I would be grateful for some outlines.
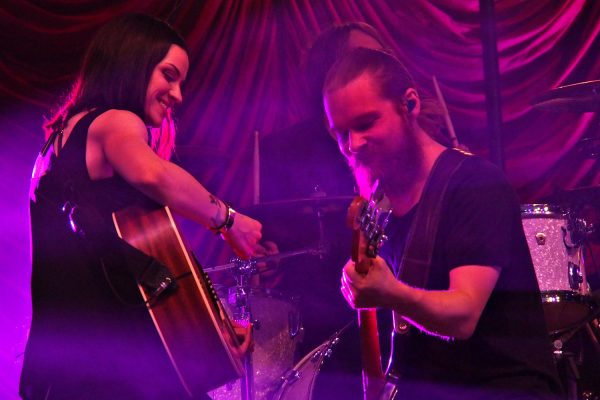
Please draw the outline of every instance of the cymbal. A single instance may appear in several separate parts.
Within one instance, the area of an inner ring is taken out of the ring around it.
[[[576,207],[578,206],[600,204],[600,186],[587,186],[571,189],[564,189],[559,191],[552,195],[547,199],[549,203],[558,204],[571,207]]]
[[[576,145],[576,149],[579,154],[580,155],[586,158],[593,159],[600,158],[600,138],[590,137],[585,137],[580,139]]]
[[[346,212],[352,201],[355,196],[314,196],[314,197],[291,199],[260,203],[251,207],[248,211],[251,215],[255,213],[263,214],[266,213],[278,213],[283,212],[293,214],[311,214],[319,212],[325,212],[325,213],[342,211]]]
[[[583,82],[562,86],[548,91],[542,94],[537,96],[533,99],[532,104],[535,108],[552,111],[589,112],[600,111],[600,80],[593,80],[591,81]]]
[[[354,196],[313,196],[315,197],[290,199],[261,203],[240,211],[259,221],[263,224],[263,239],[276,242],[280,249],[291,250],[303,246],[313,245],[315,241],[336,247],[342,247],[351,242],[349,236],[351,232],[346,225],[346,214]]]

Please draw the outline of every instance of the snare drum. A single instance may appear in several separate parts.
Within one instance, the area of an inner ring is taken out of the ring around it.
[[[556,206],[545,204],[528,204],[521,206],[522,223],[529,248],[542,298],[547,325],[550,332],[567,328],[584,320],[590,311],[589,301],[582,287],[585,281],[583,267],[581,260],[581,247],[572,243],[571,238],[571,229],[566,211]]]
[[[254,399],[259,400],[271,399],[279,384],[281,375],[293,366],[296,349],[302,340],[303,334],[298,308],[294,299],[274,290],[263,288],[251,288],[248,297],[248,303],[252,317],[255,322],[253,334],[254,338],[254,350],[252,354],[252,362],[254,381]],[[241,384],[239,379],[207,393],[213,400],[220,400],[241,399]],[[217,290],[222,302],[231,317],[233,313],[232,307],[228,302],[228,292],[225,287]]]

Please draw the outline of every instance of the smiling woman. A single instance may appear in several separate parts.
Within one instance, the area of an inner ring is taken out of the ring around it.
[[[176,45],[171,45],[165,57],[154,69],[150,78],[146,95],[145,110],[145,122],[154,127],[159,127],[175,105],[179,104],[183,101],[181,87],[186,78],[189,67],[189,63],[187,52],[182,48]]]
[[[113,223],[113,213],[135,205],[156,208],[164,206],[220,234],[240,257],[251,257],[261,234],[261,224],[235,211],[210,193],[187,172],[167,160],[172,151],[175,131],[170,115],[173,107],[182,102],[181,88],[190,67],[184,40],[165,23],[147,16],[135,14],[116,18],[101,29],[89,45],[80,75],[68,100],[45,126],[48,138],[36,162],[30,190],[32,254],[32,324],[25,354],[20,391],[24,399],[88,398],[91,392],[96,399],[141,398],[148,399],[189,398],[171,365],[137,287],[153,263],[119,241]],[[249,329],[235,326],[241,343],[234,353],[240,358],[250,346]],[[143,264],[143,274],[132,266]],[[193,398],[204,396],[196,390]]]

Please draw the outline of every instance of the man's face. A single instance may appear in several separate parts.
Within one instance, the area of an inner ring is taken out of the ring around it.
[[[421,150],[406,116],[403,112],[402,106],[380,96],[377,84],[368,73],[364,73],[343,87],[324,94],[324,105],[330,131],[337,139],[340,150],[347,160],[354,173],[363,197],[376,179],[381,179],[389,184],[395,180],[396,175],[401,174],[408,169],[412,169],[418,161]]]

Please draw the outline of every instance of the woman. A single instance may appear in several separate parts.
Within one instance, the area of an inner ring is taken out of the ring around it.
[[[251,257],[261,235],[261,223],[234,211],[210,193],[188,173],[168,161],[174,142],[174,126],[171,119],[171,110],[182,101],[181,87],[190,67],[184,40],[166,24],[151,17],[136,14],[116,18],[102,28],[89,45],[79,77],[68,100],[45,126],[48,140],[36,162],[30,192],[32,251],[32,322],[21,380],[20,394],[24,399],[124,398],[176,398],[184,395],[140,296],[131,273],[124,268],[123,255],[113,246],[115,234],[111,218],[112,212],[140,202],[153,202],[168,206],[177,213],[219,233],[240,257]],[[241,353],[249,347],[249,332],[245,330]]]

